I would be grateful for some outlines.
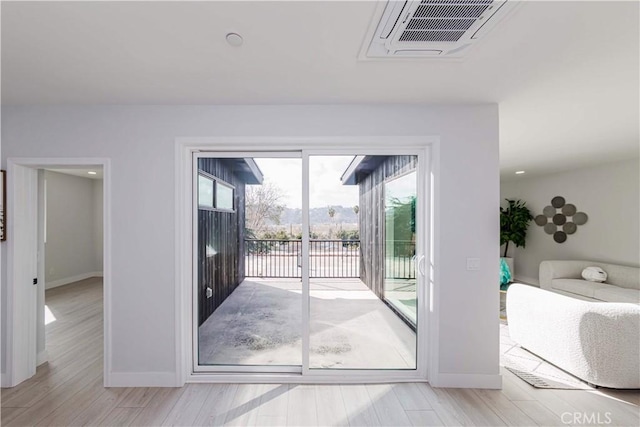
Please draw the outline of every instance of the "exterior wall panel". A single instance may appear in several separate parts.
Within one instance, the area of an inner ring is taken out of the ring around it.
[[[385,226],[384,183],[387,179],[399,176],[417,168],[417,156],[390,156],[385,160],[370,174],[358,177],[359,187],[359,224],[361,247],[361,279],[378,297],[383,298],[385,273]]]
[[[235,175],[224,159],[199,159],[198,169],[235,187],[234,199],[235,211],[231,212],[203,209],[198,210],[198,319],[199,326],[214,312],[245,278],[244,235],[245,213],[245,203],[244,199],[245,185],[243,181]],[[209,286],[213,291],[213,295],[207,299],[206,290]]]

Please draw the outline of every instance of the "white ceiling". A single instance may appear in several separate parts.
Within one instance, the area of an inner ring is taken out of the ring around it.
[[[358,54],[372,19],[381,10],[375,2],[236,1],[232,2],[2,2],[2,104],[297,104],[360,103],[500,103],[501,167],[504,176],[525,168],[527,176],[639,155],[639,2],[528,2],[521,5],[460,61],[414,60],[358,61]],[[238,49],[225,44],[225,33],[239,32],[246,42]]]

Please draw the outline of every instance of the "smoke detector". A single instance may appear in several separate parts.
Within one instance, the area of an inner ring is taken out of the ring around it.
[[[384,7],[380,20],[373,23],[370,32],[372,36],[365,45],[360,56],[365,58],[424,57],[436,58],[440,57],[457,58],[464,56],[468,49],[492,29],[505,14],[513,9],[518,2],[513,0],[389,0]]]

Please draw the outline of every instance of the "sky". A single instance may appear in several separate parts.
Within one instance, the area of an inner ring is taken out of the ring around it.
[[[310,207],[344,206],[351,207],[358,204],[358,186],[354,185],[345,186],[341,183],[340,178],[354,156],[310,156]],[[282,203],[290,208],[302,208],[302,160],[298,158],[291,159],[259,158],[254,159],[263,173],[265,182],[270,182],[282,189],[285,196]]]

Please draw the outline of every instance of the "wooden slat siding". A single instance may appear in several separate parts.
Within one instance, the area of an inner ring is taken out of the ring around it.
[[[198,214],[198,316],[200,325],[214,312],[245,278],[245,244],[244,240],[245,208],[245,183],[233,173],[224,159],[199,159],[198,169],[235,186],[235,200],[236,212],[224,212],[199,209]],[[213,257],[205,258],[207,244],[215,249],[216,253]],[[206,298],[206,288],[209,286],[213,288],[213,294],[212,298]]]
[[[378,297],[383,298],[384,277],[385,235],[384,186],[384,181],[389,178],[401,175],[417,168],[417,156],[390,156],[383,162],[370,174],[358,177],[359,189],[359,213],[358,218],[359,222],[361,255],[360,268],[361,279]]]

